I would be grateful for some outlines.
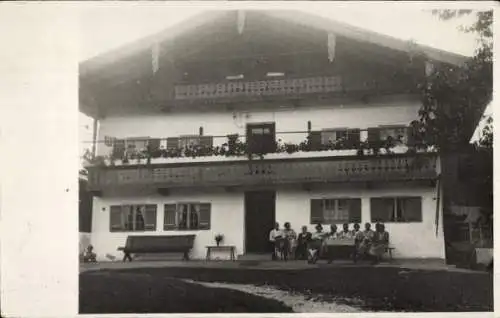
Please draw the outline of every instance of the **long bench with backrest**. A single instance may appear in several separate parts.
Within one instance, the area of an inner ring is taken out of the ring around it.
[[[132,261],[131,254],[162,253],[183,253],[183,260],[189,260],[189,253],[194,244],[195,235],[170,235],[172,236],[158,235],[145,236],[137,235],[128,236],[124,247],[118,247],[118,250],[123,251],[124,255],[123,262],[127,260]]]

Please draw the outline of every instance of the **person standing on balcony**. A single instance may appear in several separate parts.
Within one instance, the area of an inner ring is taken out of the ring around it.
[[[283,234],[281,230],[280,229],[279,224],[277,221],[274,228],[270,231],[269,238],[269,240],[272,245],[273,251],[272,256],[272,260],[276,260],[277,258],[277,250],[279,247],[278,245],[283,236]]]

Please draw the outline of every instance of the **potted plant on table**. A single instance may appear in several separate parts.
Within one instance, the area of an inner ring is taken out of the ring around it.
[[[216,244],[218,247],[223,240],[224,238],[224,235],[221,234],[217,234],[215,237]]]

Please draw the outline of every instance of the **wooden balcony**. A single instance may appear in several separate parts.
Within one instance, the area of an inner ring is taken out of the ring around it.
[[[97,191],[125,186],[150,186],[160,188],[206,187],[219,186],[223,187],[242,186],[276,185],[300,183],[351,182],[422,180],[429,180],[437,177],[436,168],[437,156],[426,152],[425,154],[368,156],[358,157],[324,157],[316,158],[253,160],[217,162],[206,162],[175,164],[151,165],[140,165],[97,167],[89,168],[89,186],[93,191]]]
[[[176,84],[174,90],[174,100],[178,102],[192,102],[229,101],[229,102],[241,100],[242,101],[284,99],[293,99],[304,98],[308,96],[320,96],[324,97],[335,96],[358,92],[371,93],[399,92],[408,91],[410,86],[406,82],[396,81],[388,81],[387,79],[359,78],[349,77],[343,78],[339,76],[316,76],[318,77],[300,78],[283,78],[254,81],[245,81],[239,80],[214,83],[192,84]]]

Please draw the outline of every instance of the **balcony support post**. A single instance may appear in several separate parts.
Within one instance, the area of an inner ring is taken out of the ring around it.
[[[96,156],[96,150],[97,136],[98,122],[97,118],[94,118],[93,121],[93,127],[92,152],[92,157],[95,158]]]

